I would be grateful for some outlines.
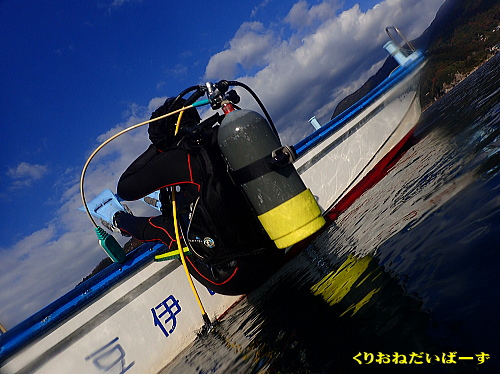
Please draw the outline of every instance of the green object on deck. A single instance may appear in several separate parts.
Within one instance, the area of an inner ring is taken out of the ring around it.
[[[97,226],[95,229],[97,236],[99,240],[99,243],[106,253],[111,258],[113,262],[123,263],[125,261],[126,257],[125,251],[123,249],[113,236],[109,234],[101,227]]]

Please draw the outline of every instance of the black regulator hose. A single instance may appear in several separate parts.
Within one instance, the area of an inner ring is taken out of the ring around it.
[[[279,135],[272,119],[264,105],[260,99],[250,87],[243,83],[238,81],[232,81],[220,80],[216,85],[221,92],[225,93],[230,86],[238,86],[244,88],[252,96],[259,106],[264,114],[276,137],[279,139]],[[196,91],[188,98],[184,106],[187,106],[192,104],[206,93],[206,90],[204,86],[198,86],[192,86],[184,90],[178,94],[168,109],[169,112],[174,108],[177,101],[188,93],[192,91]]]
[[[205,94],[205,90],[203,86],[196,85],[198,86],[192,86],[184,90],[176,96],[172,103],[170,105],[168,109],[167,107],[167,111],[171,111],[175,106],[179,99],[186,95],[188,93],[192,91],[197,91],[191,95],[186,101],[183,105],[184,106],[188,106],[192,104],[201,97]]]
[[[264,105],[259,98],[250,87],[245,84],[241,82],[235,81],[226,81],[228,86],[238,86],[243,88],[248,92],[251,94],[251,95],[255,100],[256,101],[263,112],[275,135],[279,140],[279,136],[275,126],[271,118]],[[223,81],[222,81],[218,83],[225,82]]]

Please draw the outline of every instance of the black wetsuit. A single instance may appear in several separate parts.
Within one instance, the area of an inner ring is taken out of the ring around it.
[[[153,144],[128,167],[119,180],[117,194],[125,200],[137,200],[159,189],[163,214],[155,217],[138,217],[125,213],[115,216],[115,222],[121,230],[142,241],[161,241],[170,248],[176,249],[169,188],[181,188],[176,194],[183,238],[194,254],[187,257],[191,274],[214,292],[229,294],[240,294],[249,292],[262,283],[279,266],[283,251],[276,248],[263,229],[238,186],[232,182],[216,141],[217,135],[216,116],[207,124],[200,126],[204,131],[193,136],[189,135],[189,131],[184,131],[184,135],[173,137],[173,120],[159,121],[150,125],[149,134]],[[196,109],[185,113],[184,129],[189,129],[198,117]],[[151,116],[154,118],[171,110],[169,100]]]

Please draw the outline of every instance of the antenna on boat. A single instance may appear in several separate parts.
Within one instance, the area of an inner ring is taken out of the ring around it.
[[[412,52],[415,52],[416,50],[413,45],[409,42],[397,27],[393,26],[386,27],[386,32],[391,40],[402,49],[404,46],[400,45],[400,44],[394,37],[390,30],[394,30],[396,33],[405,43]]]
[[[419,54],[414,47],[405,37],[398,28],[394,26],[390,26],[385,29],[388,35],[391,40],[384,45],[384,47],[391,56],[395,58],[399,65],[404,67],[410,63],[415,60],[415,56]],[[396,39],[391,31],[392,29],[398,36],[400,40],[396,40]],[[406,45],[409,49],[405,49]]]

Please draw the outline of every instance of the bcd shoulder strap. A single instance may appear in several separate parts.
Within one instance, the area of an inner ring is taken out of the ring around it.
[[[210,138],[198,151],[198,158],[205,175],[194,211],[192,212],[188,238],[194,242],[195,249],[208,255],[203,261],[213,263],[222,263],[238,257],[259,253],[273,244],[259,222],[239,186],[235,184],[229,174],[227,165],[217,144],[217,137],[218,127],[214,127]]]

